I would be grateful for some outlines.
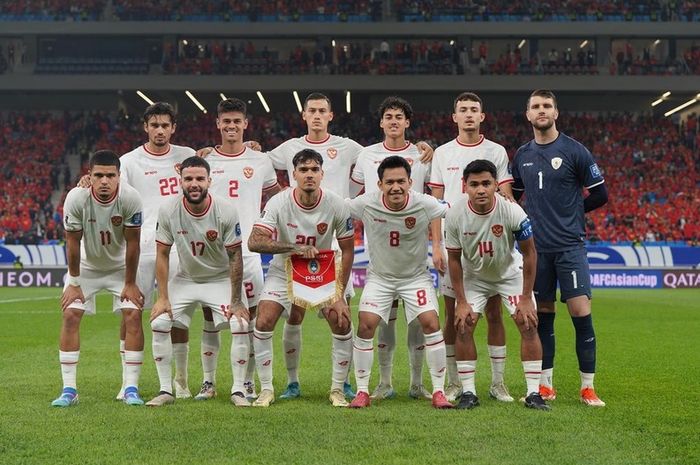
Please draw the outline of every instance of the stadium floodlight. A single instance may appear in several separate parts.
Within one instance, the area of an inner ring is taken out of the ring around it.
[[[205,114],[208,113],[206,109],[192,93],[188,90],[186,90],[185,93],[196,106]]]
[[[270,109],[261,91],[257,91],[256,93],[262,105],[267,113],[270,113]]]
[[[183,45],[188,45],[188,41],[185,39],[183,39],[182,42]]]
[[[142,98],[144,100],[150,105],[154,105],[154,101],[152,100],[143,93],[142,91],[138,90],[136,92],[138,96]]]
[[[331,41],[332,47],[334,47],[336,46],[336,41],[334,39]]]
[[[520,49],[525,45],[526,41],[526,39],[522,39],[519,44],[517,48]]]
[[[586,47],[587,43],[588,45],[588,40],[583,40],[580,45],[579,47],[582,49],[582,48]]]
[[[654,47],[655,46],[659,45],[661,41],[660,39],[656,39],[653,43]]]
[[[351,93],[348,89],[348,91],[346,91],[346,111],[347,113],[351,113]]]
[[[654,107],[661,103],[668,97],[672,94],[671,93],[670,91],[666,91],[665,93],[661,95],[658,99],[653,102],[652,102],[651,106]]]
[[[695,97],[688,101],[665,113],[664,116],[667,117],[679,111],[696,103],[700,100],[700,94],[699,94],[695,96]]]
[[[227,98],[223,92],[220,92],[219,95],[222,100],[227,100]]]
[[[297,108],[300,113],[304,110],[303,109],[297,90],[293,91],[293,95]]]
[[[456,43],[455,42],[454,40],[450,40],[450,46],[452,46]]]

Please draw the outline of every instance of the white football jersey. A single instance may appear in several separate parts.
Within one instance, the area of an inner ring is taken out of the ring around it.
[[[245,148],[239,154],[229,154],[222,152],[218,146],[206,159],[210,165],[212,183],[209,191],[221,197],[230,199],[235,206],[237,210],[242,232],[242,249],[244,256],[255,255],[248,250],[247,243],[253,225],[260,216],[261,210],[261,199],[263,192],[277,186],[277,177],[271,162],[265,154]]]
[[[176,247],[179,260],[178,275],[196,282],[207,282],[211,280],[223,279],[229,276],[229,261],[226,248],[238,246],[241,242],[241,232],[236,209],[228,199],[209,194],[211,201],[208,209],[203,214],[193,214],[187,207],[184,196],[178,196],[170,199],[160,208],[155,241],[164,245]]]
[[[527,215],[519,205],[508,201],[496,194],[494,207],[485,214],[476,213],[469,202],[468,196],[464,195],[449,209],[445,219],[446,237],[446,248],[451,251],[461,251],[465,277],[490,282],[498,282],[522,274],[522,256],[515,248],[516,234],[521,241],[532,236],[532,230]]]
[[[275,169],[286,170],[289,178],[291,187],[297,187],[292,174],[294,167],[292,163],[293,157],[300,151],[304,149],[314,149],[322,155],[324,176],[321,182],[321,188],[327,191],[331,191],[344,198],[349,198],[349,179],[352,166],[356,163],[359,152],[364,148],[352,139],[329,134],[326,140],[319,142],[313,142],[308,140],[307,136],[287,140],[269,153],[271,159]]]
[[[381,162],[386,158],[393,155],[401,156],[407,160],[411,167],[412,190],[422,193],[425,185],[430,179],[431,163],[420,163],[420,153],[417,147],[413,144],[409,143],[402,149],[390,149],[382,142],[364,148],[360,153],[356,164],[352,172],[352,180],[358,184],[364,185],[365,193],[371,193],[380,192],[377,183],[379,179],[377,170]]]
[[[318,201],[314,206],[307,208],[298,203],[295,195],[297,188],[284,190],[272,197],[268,202],[258,221],[254,225],[265,229],[276,235],[276,240],[280,242],[314,246],[319,250],[328,250],[332,249],[334,235],[339,240],[353,237],[353,224],[348,207],[339,195],[321,189]],[[285,270],[285,259],[290,254],[275,254],[269,265],[281,271]]]
[[[431,220],[444,217],[448,210],[448,204],[424,193],[410,192],[405,205],[399,210],[392,210],[385,204],[382,192],[360,195],[353,200],[347,200],[353,217],[362,220],[368,242],[373,245],[369,249],[370,258],[369,269],[384,279],[411,279],[425,272],[427,268],[428,245],[427,236]]]
[[[488,160],[494,163],[497,169],[498,184],[511,183],[513,179],[509,171],[509,161],[507,153],[504,147],[485,138],[482,134],[478,143],[470,145],[463,144],[456,139],[442,145],[435,150],[432,162],[432,169],[430,177],[429,186],[434,187],[444,188],[444,200],[453,205],[464,195],[462,181],[463,171],[470,162],[480,159]]]
[[[168,153],[157,155],[149,152],[144,144],[125,154],[120,158],[121,168],[121,182],[128,184],[136,190],[144,201],[144,222],[141,235],[141,254],[155,254],[155,231],[159,208],[169,199],[180,195],[180,176],[176,170],[176,165],[195,154],[194,150],[190,148],[171,144]]]
[[[126,184],[120,183],[119,189],[113,198],[106,202],[101,201],[94,193],[91,188],[74,188],[68,193],[64,205],[64,227],[66,231],[75,232],[82,231],[81,250],[81,269],[88,269],[108,272],[125,268],[125,260],[126,242],[123,234],[124,228],[140,228],[143,220],[142,203],[138,192]]]

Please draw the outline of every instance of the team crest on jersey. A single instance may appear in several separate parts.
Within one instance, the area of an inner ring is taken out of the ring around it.
[[[551,160],[551,165],[555,170],[559,169],[562,164],[562,160],[560,157],[556,157]]]
[[[254,172],[254,169],[251,167],[246,167],[243,169],[243,173],[245,177],[249,179],[253,176]]]
[[[328,224],[326,223],[321,223],[317,224],[317,230],[319,234],[325,234],[328,228]]]
[[[309,273],[313,275],[318,274],[318,273],[320,269],[320,265],[318,261],[314,259],[310,260],[307,266],[307,269]]]
[[[335,159],[338,153],[337,149],[330,147],[327,151],[327,153],[330,159]]]
[[[412,229],[415,227],[416,223],[416,218],[411,216],[406,218],[405,219],[405,224],[406,228],[411,229]]]
[[[206,233],[206,238],[210,241],[214,241],[216,240],[218,236],[218,232],[215,230],[208,230]]]
[[[496,237],[501,237],[504,229],[502,225],[498,224],[497,225],[493,225],[491,229],[493,233]]]
[[[176,163],[174,166],[176,173],[180,174],[181,172],[181,163]]]
[[[117,227],[122,225],[123,220],[122,216],[112,216],[111,218],[111,222],[113,226]]]

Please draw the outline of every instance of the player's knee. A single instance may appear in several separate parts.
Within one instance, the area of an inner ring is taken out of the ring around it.
[[[266,332],[273,331],[274,327],[275,320],[271,314],[267,312],[259,312],[255,322],[255,329]]]
[[[122,315],[125,328],[127,331],[132,332],[140,330],[142,328],[141,321],[141,311],[136,309],[130,310],[122,310]]]
[[[436,314],[430,316],[426,315],[425,317],[419,319],[420,324],[422,328],[424,334],[431,334],[436,332],[440,330],[439,321]],[[429,313],[435,313],[434,311]]]
[[[151,329],[154,331],[163,333],[164,332],[169,332],[173,329],[172,322],[167,315],[161,315],[155,319],[151,323]]]
[[[63,312],[63,325],[65,329],[69,331],[73,331],[78,329],[84,312],[72,309],[68,309]]]
[[[305,315],[304,311],[299,309],[293,306],[289,313],[288,324],[294,325],[298,325],[302,323]]]
[[[502,314],[500,302],[496,303],[498,304],[493,304],[489,303],[486,308],[485,314],[488,325],[498,324],[502,324]]]

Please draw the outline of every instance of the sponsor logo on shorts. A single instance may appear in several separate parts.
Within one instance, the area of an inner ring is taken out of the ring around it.
[[[411,229],[412,229],[415,227],[416,223],[416,218],[411,216],[406,218],[405,219],[405,224],[406,228]]]
[[[123,221],[123,217],[118,215],[117,216],[113,216],[111,217],[111,221],[112,225],[116,227],[121,226]]]
[[[251,167],[246,167],[243,169],[243,173],[246,178],[251,179],[254,174],[254,169]]]
[[[319,234],[325,234],[328,228],[328,224],[326,223],[321,223],[317,224],[317,230]]]
[[[327,150],[327,155],[328,155],[330,159],[335,159],[338,153],[337,149],[336,149],[332,147]]]
[[[491,229],[493,233],[496,237],[501,237],[504,229],[502,225],[498,224],[497,225],[493,225]]]
[[[216,240],[218,236],[218,232],[215,230],[208,230],[206,233],[206,238],[210,241],[214,241]]]

